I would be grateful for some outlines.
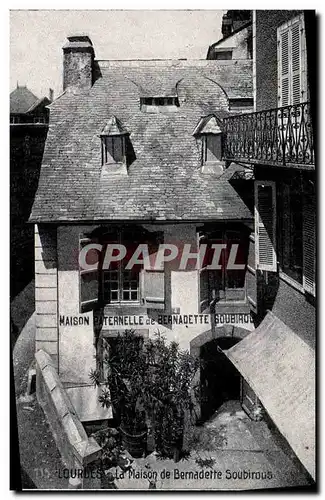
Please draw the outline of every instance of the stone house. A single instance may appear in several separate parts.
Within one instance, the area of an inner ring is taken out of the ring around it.
[[[41,349],[50,354],[56,365],[60,379],[82,422],[111,418],[111,411],[101,408],[98,402],[99,390],[90,385],[89,370],[101,365],[107,344],[127,328],[132,328],[145,338],[159,331],[199,357],[203,353],[202,347],[218,336],[229,346],[246,336],[254,327],[246,263],[252,250],[253,214],[227,176],[229,162],[224,161],[223,118],[229,115],[229,104],[252,98],[252,60],[161,60],[97,61],[89,36],[70,36],[63,50],[63,71],[64,91],[50,106],[50,122],[38,187],[30,219],[35,226],[36,351]],[[172,245],[195,254],[203,242],[210,248],[219,242],[224,245],[221,258],[223,264],[213,270],[191,256],[183,270],[174,259],[164,263],[156,270],[139,265],[130,270],[122,260],[108,268],[102,265],[108,243],[123,245],[129,250],[147,244],[150,259],[156,257],[160,244]],[[80,267],[79,254],[88,244],[100,245],[91,270]],[[228,266],[230,259],[235,266]]]

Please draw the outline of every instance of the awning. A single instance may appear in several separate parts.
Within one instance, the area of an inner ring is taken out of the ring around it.
[[[286,439],[297,456],[314,480],[315,477],[315,353],[303,340],[273,314],[269,312],[259,327],[237,344],[224,352],[236,367],[254,391],[280,432]]]

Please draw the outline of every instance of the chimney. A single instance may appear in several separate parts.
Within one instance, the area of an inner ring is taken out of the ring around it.
[[[70,88],[86,90],[91,88],[93,81],[94,50],[90,38],[86,35],[76,35],[68,37],[68,42],[64,45],[63,50],[63,90]]]
[[[52,88],[49,88],[49,98],[50,102],[53,102],[54,94],[54,92]]]
[[[227,13],[223,15],[222,22],[222,31],[223,37],[227,37],[228,36],[232,33],[233,27],[233,22],[232,18],[228,15],[228,11]]]

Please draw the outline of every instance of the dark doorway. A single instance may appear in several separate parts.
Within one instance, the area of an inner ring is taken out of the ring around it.
[[[232,337],[223,337],[209,341],[200,348],[201,369],[200,373],[201,397],[201,421],[204,422],[209,419],[218,408],[225,402],[229,400],[239,400],[240,396],[240,375],[234,366],[222,351],[230,348],[242,339]]]

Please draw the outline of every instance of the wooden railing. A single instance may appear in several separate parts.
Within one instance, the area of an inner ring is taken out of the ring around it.
[[[224,119],[224,160],[239,161],[255,164],[270,164],[292,166],[303,166],[313,168],[315,163],[312,124],[310,113],[310,104],[306,102],[300,104],[228,117]]]

